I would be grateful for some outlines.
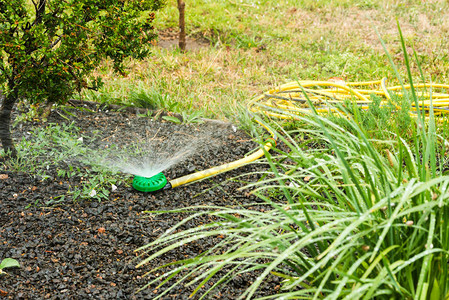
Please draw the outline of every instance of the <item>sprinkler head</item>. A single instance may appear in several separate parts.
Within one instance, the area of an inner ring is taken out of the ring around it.
[[[153,192],[158,191],[164,188],[167,184],[167,179],[163,173],[159,173],[151,177],[134,176],[132,185],[134,189],[135,189],[142,192]]]

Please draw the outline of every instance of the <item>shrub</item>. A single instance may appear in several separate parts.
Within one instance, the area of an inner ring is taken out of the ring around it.
[[[91,72],[104,58],[111,58],[116,72],[124,73],[123,62],[127,56],[140,59],[148,55],[148,42],[156,37],[152,31],[153,13],[163,5],[163,0],[126,1],[118,0],[71,0],[67,1],[39,0],[33,1],[15,0],[0,2],[0,81],[4,95],[0,112],[0,137],[4,150],[12,156],[17,155],[9,130],[12,109],[19,98],[25,98],[32,102],[64,102],[74,93],[84,88],[97,88],[102,82],[97,78],[88,78]]]

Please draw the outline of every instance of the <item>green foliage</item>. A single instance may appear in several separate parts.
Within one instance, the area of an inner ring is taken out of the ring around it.
[[[181,119],[174,116],[163,116],[162,119],[171,122],[178,124],[183,123],[187,124],[194,123],[201,123],[204,113],[201,111],[196,111],[192,109],[191,105],[187,105],[181,106],[179,102],[173,101],[171,97],[166,94],[162,94],[158,91],[154,89],[149,89],[142,88],[131,92],[128,98],[129,104],[139,107],[146,108],[152,110],[162,110],[181,114]],[[141,117],[151,116],[153,114],[150,110],[148,114],[140,114]]]
[[[5,274],[7,273],[2,270],[6,268],[20,267],[20,265],[18,261],[14,259],[10,258],[6,258],[2,260],[0,264],[0,275]]]
[[[204,122],[202,118],[203,114],[203,112],[201,111],[194,111],[186,112],[182,111],[181,113],[182,121],[185,124],[192,124],[194,123],[199,124]]]
[[[25,0],[0,1],[0,87],[5,95],[0,111],[0,138],[7,155],[13,157],[17,155],[9,128],[13,108],[16,101],[20,98],[33,102],[47,101],[50,103],[66,101],[72,94],[84,88],[98,88],[102,84],[100,78],[89,77],[93,69],[106,58],[112,59],[114,71],[124,74],[123,60],[128,57],[141,59],[149,55],[148,43],[155,38],[152,25],[154,18],[154,11],[162,6],[163,0],[124,1],[120,0],[70,0],[66,1],[44,0],[29,1]]]
[[[86,150],[82,144],[82,136],[79,135],[78,130],[73,124],[51,124],[43,128],[37,128],[27,133],[20,141],[17,148],[19,154],[17,158],[9,160],[4,163],[5,168],[21,172],[28,172],[33,173],[47,179],[46,170],[68,159],[76,156],[85,154]]]
[[[383,147],[387,146],[381,142],[399,138],[406,139],[409,143],[414,135],[416,127],[416,123],[410,114],[411,108],[410,102],[407,101],[405,97],[394,96],[392,102],[386,103],[382,103],[381,98],[375,95],[371,95],[372,102],[366,108],[352,105],[349,100],[341,106],[340,110],[345,112],[345,115],[340,114],[330,113],[328,118],[352,133],[356,134],[351,125],[348,121],[348,117],[359,122],[360,128],[363,128],[368,138],[375,140],[379,140],[379,146]]]
[[[59,179],[68,179],[73,183],[68,190],[68,194],[72,200],[82,199],[101,200],[108,199],[111,190],[124,183],[123,175],[118,176],[114,173],[106,170],[101,164],[102,160],[107,155],[107,151],[101,151],[93,152],[91,147],[87,146],[89,138],[80,134],[79,130],[73,123],[67,124],[64,123],[58,124],[51,123],[44,127],[38,127],[28,133],[17,145],[18,157],[10,159],[4,162],[3,167],[7,170],[18,172],[26,172],[33,175],[38,176],[44,180]],[[48,205],[58,203],[64,201],[67,195],[61,195],[44,203],[33,203],[33,205],[43,204]],[[50,170],[57,170],[55,174]]]
[[[71,194],[72,200],[85,199],[102,201],[100,200],[108,200],[110,194],[116,187],[122,183],[122,179],[119,179],[119,177],[112,173],[104,170],[104,168],[94,168],[92,172],[90,169],[84,169],[83,172],[78,173],[75,175],[84,178],[80,185],[73,186],[73,188],[67,192],[69,196]],[[67,176],[71,176],[68,173]]]
[[[265,0],[261,1],[249,0],[189,0],[186,4],[186,26],[192,48],[187,54],[165,48],[166,35],[160,41],[159,46],[152,49],[152,57],[142,62],[131,61],[132,72],[125,78],[111,77],[111,66],[109,62],[100,65],[97,71],[103,75],[105,85],[100,91],[107,92],[110,97],[97,96],[103,101],[122,101],[128,97],[130,91],[141,85],[153,88],[184,108],[186,103],[194,100],[193,110],[205,111],[206,117],[232,120],[235,106],[254,96],[257,92],[297,78],[303,80],[312,79],[323,80],[337,76],[349,81],[363,81],[379,79],[385,77],[392,79],[392,71],[372,29],[379,28],[380,35],[384,38],[396,64],[400,64],[400,73],[405,74],[397,36],[394,32],[394,19],[399,18],[407,29],[406,38],[418,48],[417,55],[428,81],[448,83],[449,67],[448,50],[449,36],[445,35],[448,5],[447,1],[347,0]],[[175,0],[170,0],[166,6],[156,14],[155,27],[173,39],[178,25],[178,12]],[[412,64],[414,74],[418,74],[416,65]],[[256,42],[257,48],[247,46]],[[390,80],[391,85],[397,84],[396,80]]]
[[[159,9],[164,4],[161,0],[127,1],[114,0],[110,1],[99,0],[65,1],[40,0],[30,5],[26,0],[16,0],[0,2],[0,51],[2,58],[0,62],[0,84],[7,84],[5,91],[17,89],[20,96],[35,101],[50,99],[54,101],[62,101],[80,89],[87,86],[86,76],[107,56],[113,60],[115,70],[124,73],[123,60],[127,57],[141,59],[148,54],[147,43],[155,37],[152,30],[153,11]],[[98,79],[92,79],[93,87],[100,83]]]
[[[158,91],[154,89],[147,89],[141,88],[136,91],[132,91],[129,96],[129,101],[131,105],[139,107],[146,108],[152,110],[163,109],[169,111],[175,111],[179,105],[179,103],[172,100],[169,95],[163,94]]]
[[[172,122],[176,124],[181,124],[182,122],[179,118],[172,116],[164,116],[161,118],[167,121]]]
[[[232,37],[234,38],[236,48],[240,48],[248,50],[248,49],[261,47],[262,45],[260,38],[247,36],[242,34]]]
[[[225,274],[217,280],[225,283],[233,277],[246,272],[260,271],[258,277],[243,296],[250,299],[268,276],[274,275],[283,278],[282,294],[267,298],[306,298],[357,299],[365,297],[369,299],[413,298],[423,294],[448,294],[447,267],[449,244],[446,222],[449,217],[449,178],[441,175],[443,170],[432,157],[433,150],[432,129],[427,130],[426,136],[415,135],[422,154],[415,155],[405,141],[395,145],[396,152],[386,157],[374,147],[357,123],[349,121],[353,134],[324,117],[314,115],[301,119],[309,127],[277,134],[289,150],[275,149],[275,154],[267,154],[267,162],[271,167],[271,174],[263,181],[253,185],[257,195],[270,206],[262,212],[247,208],[199,207],[189,219],[205,214],[219,221],[195,228],[164,235],[150,245],[151,255],[142,261],[141,265],[186,243],[219,236],[223,236],[222,242],[201,255],[154,269],[160,274],[151,284],[179,273],[179,281],[197,285],[199,291],[214,275]],[[327,147],[313,148],[305,147],[313,139],[324,141]],[[170,270],[163,272],[159,269],[169,266]],[[308,140],[301,139],[303,135],[310,136]],[[216,273],[223,268],[226,272]]]

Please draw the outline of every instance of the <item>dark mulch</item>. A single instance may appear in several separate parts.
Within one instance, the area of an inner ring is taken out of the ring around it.
[[[207,249],[214,244],[213,240],[190,246],[184,246],[143,268],[135,269],[137,263],[135,249],[152,241],[182,219],[183,215],[159,215],[149,218],[142,212],[146,210],[163,210],[196,205],[243,205],[257,201],[245,191],[238,190],[243,184],[236,181],[225,181],[229,178],[256,170],[256,166],[248,166],[199,182],[155,194],[146,194],[135,191],[127,184],[120,185],[117,190],[111,193],[107,201],[85,200],[72,201],[68,195],[64,202],[51,206],[41,205],[53,197],[64,195],[75,184],[82,184],[79,178],[65,179],[57,176],[56,170],[47,170],[51,178],[43,180],[30,174],[9,172],[0,164],[0,174],[4,174],[0,180],[0,259],[8,257],[18,259],[22,268],[7,269],[8,275],[0,277],[0,297],[16,299],[151,299],[165,289],[152,287],[136,293],[150,279],[142,277],[150,268],[175,260],[193,256]],[[214,133],[211,144],[183,162],[165,172],[169,179],[238,159],[256,146],[244,132],[236,131],[229,125],[179,125],[169,122],[150,121],[127,112],[100,111],[95,113],[73,110],[76,115],[70,117],[83,134],[89,136],[95,130],[101,130],[96,140],[103,143],[113,136],[119,142],[122,136],[125,143],[130,133],[146,130],[168,135],[174,132],[188,133],[206,131]],[[255,274],[238,278],[208,298],[235,299],[254,280]],[[179,285],[163,299],[187,299],[192,289]],[[16,140],[33,127],[46,125],[26,123],[14,129]],[[279,287],[274,278],[260,293],[271,294]],[[54,111],[48,122],[69,122]],[[209,221],[206,217],[186,224],[185,228]],[[257,180],[257,176],[246,176],[245,181]],[[221,143],[220,147],[213,147],[216,143]]]

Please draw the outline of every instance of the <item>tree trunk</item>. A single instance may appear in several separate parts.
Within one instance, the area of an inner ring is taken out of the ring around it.
[[[179,26],[180,30],[179,37],[179,47],[182,52],[184,52],[186,49],[186,42],[185,23],[185,4],[183,0],[177,0],[178,4],[179,16]]]
[[[18,95],[15,89],[10,92],[4,97],[2,105],[0,108],[0,139],[2,143],[3,148],[6,154],[6,158],[13,158],[17,157],[17,152],[14,146],[13,139],[12,141],[10,127],[12,111]]]

